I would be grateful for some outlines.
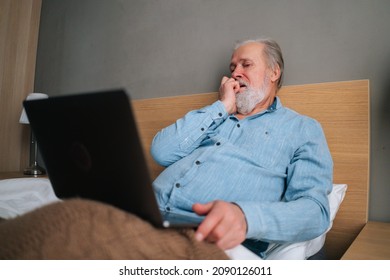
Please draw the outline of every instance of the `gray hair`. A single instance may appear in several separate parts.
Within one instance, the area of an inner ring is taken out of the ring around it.
[[[275,67],[278,66],[280,70],[280,76],[277,83],[278,88],[279,90],[282,86],[283,80],[284,65],[284,61],[281,49],[278,43],[274,40],[270,38],[258,38],[260,39],[255,39],[247,40],[237,43],[234,49],[235,50],[244,45],[251,43],[259,43],[265,45],[263,53],[267,61],[267,64],[270,69],[275,70]]]

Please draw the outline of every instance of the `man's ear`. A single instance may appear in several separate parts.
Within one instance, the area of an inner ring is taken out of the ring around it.
[[[275,82],[278,81],[281,75],[280,67],[278,65],[274,68],[276,69],[270,69],[270,78],[271,82]]]

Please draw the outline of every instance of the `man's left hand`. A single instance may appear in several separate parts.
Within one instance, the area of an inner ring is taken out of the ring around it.
[[[205,204],[197,203],[193,205],[193,211],[199,215],[207,215],[203,221],[199,226],[195,234],[196,239],[200,241],[205,240],[216,244],[220,249],[226,250],[237,246],[245,240],[247,228],[246,218],[240,207],[232,203],[221,201],[215,201]]]

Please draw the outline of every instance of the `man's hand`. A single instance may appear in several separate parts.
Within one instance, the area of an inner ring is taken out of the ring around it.
[[[219,91],[219,98],[224,105],[228,114],[231,114],[236,113],[237,109],[236,106],[236,94],[240,89],[240,84],[233,78],[229,78],[225,76],[222,79]]]
[[[245,240],[247,228],[246,218],[240,207],[232,203],[221,201],[215,201],[205,204],[197,203],[193,205],[193,210],[199,215],[207,215],[203,221],[199,226],[194,236],[200,241],[205,240],[214,243],[220,248],[224,250],[232,248],[240,244]]]

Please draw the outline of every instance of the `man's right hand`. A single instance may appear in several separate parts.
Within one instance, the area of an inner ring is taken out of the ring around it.
[[[195,237],[199,242],[205,240],[209,242],[214,243],[219,247],[224,250],[230,249],[240,244],[245,240],[247,231],[247,223],[245,215],[240,207],[235,204],[223,201],[213,201],[205,204],[195,203],[193,207],[194,212],[201,216],[205,216],[205,218],[196,230]]]
[[[223,103],[228,114],[232,114],[236,113],[237,109],[236,104],[236,93],[240,90],[240,86],[238,80],[237,82],[234,78],[230,78],[225,76],[222,79],[219,91],[219,98],[222,103]]]

